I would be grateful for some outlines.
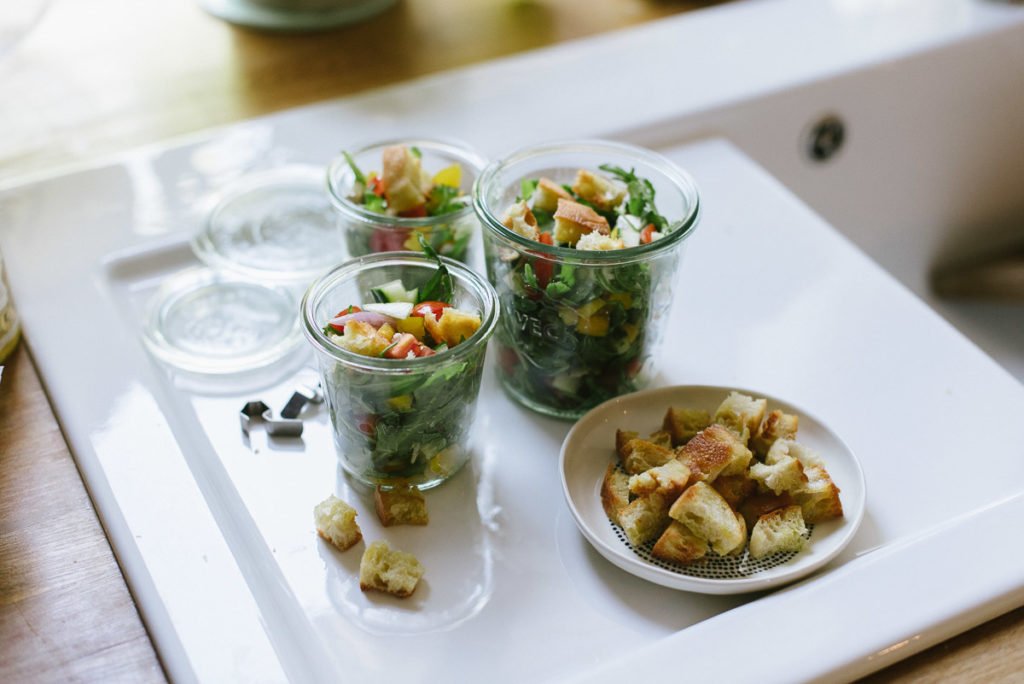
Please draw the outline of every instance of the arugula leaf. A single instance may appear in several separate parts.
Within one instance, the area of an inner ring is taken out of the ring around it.
[[[528,201],[536,190],[539,183],[539,179],[524,179],[521,181],[520,194],[520,201]]]
[[[445,185],[436,185],[431,188],[428,196],[426,208],[428,216],[438,216],[453,212],[460,210],[466,206],[465,200],[460,197],[461,191],[457,188]]]
[[[341,151],[354,175],[355,180],[365,186],[368,182],[366,177],[356,164],[354,158],[346,151]]]
[[[370,211],[378,213],[386,213],[387,204],[385,199],[376,194],[370,190],[366,190],[363,195],[363,205]]]
[[[621,168],[610,164],[601,164],[599,168],[614,175],[626,183],[629,195],[627,210],[632,215],[639,216],[645,224],[654,224],[660,231],[668,226],[668,220],[657,211],[655,203],[655,190],[649,179],[638,177],[633,168],[628,172]]]
[[[524,264],[522,275],[524,284],[529,288],[535,290],[539,290],[540,288],[538,281],[532,267],[529,263]]]
[[[438,301],[450,304],[454,297],[454,284],[451,276],[441,258],[421,233],[417,233],[418,240],[426,255],[437,262],[438,268],[424,286],[420,288],[419,301]]]

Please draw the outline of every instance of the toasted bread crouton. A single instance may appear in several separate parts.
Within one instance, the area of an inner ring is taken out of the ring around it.
[[[657,494],[653,494],[648,496],[637,498],[619,512],[619,523],[630,542],[635,546],[639,547],[657,538],[670,523],[667,514],[668,502]]]
[[[558,243],[574,246],[583,234],[594,232],[606,235],[610,233],[610,228],[606,219],[591,208],[573,201],[559,198],[554,217],[553,239]]]
[[[424,496],[417,488],[409,486],[385,490],[378,486],[374,495],[376,512],[383,526],[388,527],[395,525],[426,525],[429,521],[429,517]]]
[[[605,512],[612,521],[619,522],[619,512],[629,504],[629,476],[612,463],[606,471],[601,490],[601,501]]]
[[[375,590],[385,592],[401,598],[406,598],[412,594],[424,572],[423,567],[412,554],[392,549],[383,541],[375,541],[367,547],[361,559],[359,577],[361,591]]]
[[[664,430],[660,430],[649,434],[648,441],[667,448],[672,448],[671,434]]]
[[[699,432],[711,424],[711,416],[707,411],[699,409],[680,408],[670,407],[667,412],[663,421],[663,430],[670,434],[672,441],[672,445],[677,447],[683,445]]]
[[[779,439],[795,439],[797,433],[799,419],[797,415],[785,413],[777,409],[769,412],[756,431],[752,434],[749,446],[757,457],[764,459],[772,445]]]
[[[580,236],[575,245],[577,250],[586,251],[605,251],[616,250],[625,248],[625,244],[622,239],[608,235],[604,235],[596,231],[588,233],[585,233]]]
[[[807,481],[802,464],[795,458],[788,456],[783,456],[773,464],[756,463],[750,467],[750,477],[755,480],[763,491],[770,491],[777,495],[786,492],[794,493],[803,488]]]
[[[752,480],[747,473],[737,475],[719,476],[711,483],[713,488],[720,494],[733,509],[738,511],[743,502],[758,490],[756,481]]]
[[[381,178],[383,182],[389,210],[398,213],[419,207],[425,204],[427,199],[426,195],[431,185],[429,175],[425,175],[421,165],[421,160],[405,145],[394,145],[384,148],[382,155],[382,169]]]
[[[795,494],[795,498],[802,508],[804,520],[813,523],[843,516],[843,510],[839,495],[841,491],[833,482],[824,467],[817,465],[810,465],[804,469],[807,481],[803,488]]]
[[[340,346],[357,354],[369,356],[379,356],[391,345],[391,338],[387,337],[372,325],[363,321],[352,320],[347,322],[341,335],[330,334],[331,340]]]
[[[481,320],[478,314],[464,312],[449,306],[443,310],[439,320],[433,313],[428,311],[423,317],[425,328],[432,338],[439,343],[445,343],[450,347],[454,347],[471,337],[481,327]]]
[[[362,538],[361,529],[356,521],[357,511],[343,500],[331,495],[315,507],[314,512],[315,523],[318,534],[340,550],[346,550],[359,542]]]
[[[665,561],[681,564],[688,564],[703,558],[707,553],[709,546],[706,540],[694,534],[684,525],[673,520],[667,529],[663,532],[654,545],[651,552],[653,556]]]
[[[690,478],[690,471],[688,467],[676,459],[672,459],[662,465],[652,468],[629,478],[628,485],[629,493],[639,497],[657,493],[670,502],[681,494],[686,487]]]
[[[760,516],[752,531],[749,548],[751,558],[758,559],[775,553],[800,551],[806,542],[805,536],[807,532],[800,505],[791,505]]]
[[[720,555],[725,555],[742,550],[746,543],[746,527],[744,519],[731,508],[718,492],[703,482],[697,482],[689,487],[670,507],[669,516],[673,519],[682,523],[694,534],[708,541],[714,551]]]
[[[677,458],[690,468],[695,478],[707,482],[711,482],[720,475],[740,474],[745,471],[752,457],[751,451],[730,431],[719,425],[711,425],[698,433],[677,451]]]
[[[580,197],[599,209],[610,210],[621,204],[627,194],[627,187],[622,183],[581,168],[577,173],[572,189]]]
[[[769,464],[773,464],[786,457],[793,457],[800,461],[802,466],[805,468],[812,465],[823,466],[822,458],[813,450],[791,439],[785,438],[780,438],[774,442],[765,457],[765,462]]]
[[[627,445],[632,440],[638,438],[639,433],[635,431],[624,431],[620,429],[616,429],[615,445],[616,453],[618,456],[620,461],[624,463],[629,452]]]
[[[643,439],[632,439],[625,447],[626,455],[622,463],[625,470],[630,474],[638,474],[647,470],[664,464],[676,456],[673,451]]]
[[[751,434],[755,433],[763,420],[767,405],[767,401],[763,399],[754,400],[752,397],[733,391],[728,396],[718,407],[713,417],[713,422],[727,427],[741,438],[745,445]]]
[[[556,211],[559,199],[572,200],[572,195],[559,185],[553,181],[545,177],[541,177],[535,190],[532,196],[533,206],[534,209],[550,212]]]
[[[761,516],[772,511],[795,504],[794,498],[787,493],[776,495],[772,493],[755,493],[746,499],[740,506],[738,511],[744,518],[748,528],[752,528]]]
[[[525,201],[520,201],[513,204],[506,210],[502,221],[503,225],[519,235],[535,240],[539,237],[538,223],[534,215]]]

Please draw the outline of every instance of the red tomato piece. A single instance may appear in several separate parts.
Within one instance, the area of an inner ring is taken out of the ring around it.
[[[414,351],[416,347],[419,343],[413,334],[406,333],[401,333],[397,342],[396,342],[385,351],[385,357],[393,359],[403,359],[407,357],[410,351]]]
[[[410,229],[402,228],[396,229],[379,227],[374,229],[370,237],[370,250],[375,253],[405,250],[405,244],[411,232]]]
[[[369,189],[376,195],[380,197],[384,197],[386,191],[382,177],[376,175],[370,182]]]
[[[427,209],[425,204],[404,211],[398,212],[398,217],[409,218],[422,218],[427,216]]]
[[[360,432],[369,436],[375,436],[376,426],[378,419],[377,415],[369,414],[360,416],[356,416],[357,429],[358,428]]]
[[[653,224],[649,224],[642,229],[640,235],[640,244],[648,244],[652,241],[654,233],[656,229],[655,225]]]
[[[440,301],[424,301],[415,305],[411,313],[412,317],[425,317],[428,312],[432,313],[436,319],[440,319],[445,308],[450,308],[450,304]]]
[[[554,244],[552,235],[548,233],[540,232],[537,240],[543,244],[550,245]]]
[[[540,258],[533,262],[533,268],[538,284],[542,289],[547,287],[553,276],[554,262]]]
[[[415,347],[413,348],[413,352],[416,357],[422,357],[431,356],[436,354],[436,352],[428,346],[420,343]]]
[[[352,313],[362,312],[362,310],[359,306],[351,305],[340,311],[334,317],[337,318]],[[342,324],[329,323],[328,325],[337,332],[342,333],[344,332],[344,325]]]

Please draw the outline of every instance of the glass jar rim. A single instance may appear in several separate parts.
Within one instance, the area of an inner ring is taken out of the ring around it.
[[[484,226],[504,239],[528,248],[531,252],[578,264],[603,264],[626,263],[644,259],[678,245],[693,232],[699,222],[701,207],[698,189],[691,176],[662,155],[647,149],[625,143],[596,139],[576,139],[555,141],[522,147],[502,158],[492,162],[479,174],[473,188],[473,207]],[[579,250],[575,248],[548,245],[521,235],[505,226],[484,200],[485,189],[502,170],[522,161],[551,154],[573,152],[597,152],[606,151],[632,157],[654,169],[672,183],[687,200],[688,210],[684,216],[670,223],[671,229],[662,237],[647,244],[612,250]]]
[[[337,267],[311,284],[303,296],[300,307],[304,334],[316,348],[348,366],[376,372],[400,374],[430,368],[454,360],[459,360],[487,342],[497,325],[500,309],[498,297],[492,286],[477,273],[463,264],[447,257],[440,257],[453,278],[475,294],[482,303],[481,326],[469,339],[436,355],[411,359],[390,359],[362,355],[343,348],[328,339],[322,328],[315,320],[315,306],[319,297],[332,287],[366,270],[389,266],[407,266],[420,267],[437,266],[435,261],[419,252],[398,251],[366,255],[352,259]]]
[[[472,200],[461,209],[438,216],[417,218],[392,216],[371,211],[352,201],[341,192],[340,186],[333,181],[337,177],[352,174],[344,154],[338,154],[327,168],[326,177],[327,192],[332,205],[339,211],[350,216],[375,223],[377,228],[388,230],[396,230],[431,226],[441,223],[446,223],[472,214],[474,210]],[[477,178],[487,164],[486,160],[466,144],[453,139],[414,137],[379,141],[358,145],[350,154],[354,157],[373,150],[395,145],[406,145],[443,153],[455,158],[460,162],[467,164],[476,172]]]

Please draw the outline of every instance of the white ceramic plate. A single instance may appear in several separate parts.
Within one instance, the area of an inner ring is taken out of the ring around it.
[[[813,572],[833,559],[851,540],[862,520],[865,500],[865,486],[862,470],[854,454],[838,436],[806,410],[764,393],[744,389],[713,386],[675,386],[644,391],[616,398],[598,406],[582,417],[565,438],[560,455],[560,470],[565,497],[579,529],[600,554],[620,568],[646,580],[671,588],[709,594],[729,594],[764,590],[794,581]],[[690,566],[666,563],[650,556],[649,547],[636,549],[628,543],[620,529],[609,520],[602,507],[599,490],[607,467],[615,458],[614,444],[616,429],[635,430],[644,435],[659,429],[668,406],[703,408],[712,413],[732,390],[768,400],[768,411],[776,408],[799,415],[798,441],[818,452],[835,484],[840,488],[845,517],[812,525],[808,545],[797,554],[780,554],[755,561],[745,553],[735,558],[710,557]]]

